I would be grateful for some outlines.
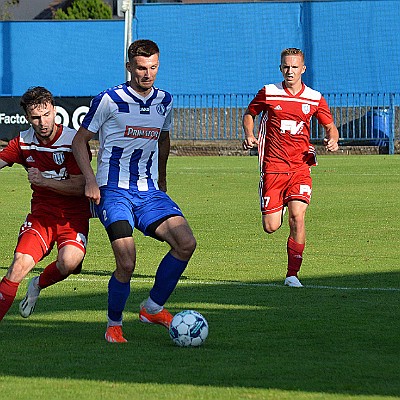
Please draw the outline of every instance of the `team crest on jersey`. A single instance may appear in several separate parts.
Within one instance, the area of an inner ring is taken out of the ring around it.
[[[64,163],[65,159],[64,152],[54,152],[53,154],[53,158],[54,162],[58,165],[62,165]]]
[[[302,104],[302,110],[304,114],[306,114],[310,113],[311,108],[309,104]]]
[[[158,113],[159,114],[164,116],[166,112],[166,107],[161,103],[156,106],[156,109]]]

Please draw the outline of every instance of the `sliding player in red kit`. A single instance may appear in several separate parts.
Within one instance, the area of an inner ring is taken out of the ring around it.
[[[30,316],[34,310],[40,290],[65,279],[70,273],[79,273],[85,256],[90,214],[89,202],[84,195],[85,180],[73,157],[72,148],[72,141],[77,131],[55,123],[56,112],[52,94],[44,87],[32,87],[21,97],[21,103],[31,127],[10,141],[4,150],[0,152],[0,169],[18,163],[25,167],[32,190],[31,211],[20,229],[13,261],[5,276],[0,282],[0,322],[13,303],[20,283],[41,259],[49,254],[56,242],[58,251],[57,259],[48,265],[41,274],[30,281],[26,295],[19,305],[20,314],[25,318]]]
[[[302,81],[302,75],[306,70],[303,51],[293,48],[282,50],[280,69],[283,76],[283,83],[265,85],[250,103],[243,117],[243,126],[245,134],[244,149],[249,149],[258,145],[260,168],[260,198],[263,228],[269,235],[281,227],[285,205],[288,210],[290,231],[287,243],[288,267],[284,284],[291,287],[303,287],[297,276],[301,266],[306,237],[305,228],[305,214],[311,198],[312,182],[310,172],[311,166],[316,165],[315,150],[310,141],[310,119],[314,115],[325,130],[324,143],[328,151],[337,151],[339,136],[327,103],[320,93],[306,86]],[[258,114],[262,115],[257,139],[254,135],[254,120]]]

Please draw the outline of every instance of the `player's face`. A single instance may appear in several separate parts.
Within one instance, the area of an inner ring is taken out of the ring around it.
[[[288,87],[292,87],[301,82],[301,77],[303,73],[304,73],[306,69],[303,58],[299,55],[292,55],[288,56],[283,56],[281,63],[280,68],[285,82]]]
[[[52,104],[48,103],[49,104],[41,104],[35,107],[28,109],[26,117],[34,130],[37,137],[42,140],[50,140],[54,137],[55,133],[55,122],[56,112],[55,108]]]
[[[134,57],[132,61],[128,62],[126,66],[127,70],[131,73],[131,79],[130,84],[133,89],[145,95],[149,92],[153,85],[155,81],[159,66],[159,54],[155,54],[149,57],[139,56]]]

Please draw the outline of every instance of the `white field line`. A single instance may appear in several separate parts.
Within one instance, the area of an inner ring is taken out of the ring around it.
[[[179,281],[179,285],[229,285],[241,287],[284,287],[283,282],[282,284],[274,283],[258,283],[248,282],[230,281],[222,280],[218,281],[188,280],[183,280]],[[377,287],[347,287],[339,286],[317,285],[304,285],[303,289],[321,289],[343,291],[377,291],[400,292],[400,288],[386,287],[387,288]],[[88,278],[71,276],[64,282],[108,282],[110,276],[105,276],[102,278]],[[153,283],[154,279],[135,277],[131,280],[146,283]],[[26,276],[25,280],[31,279]],[[1,269],[6,267],[0,267]]]
[[[249,282],[227,281],[213,281],[191,280],[180,280],[179,285],[225,285],[229,285],[241,287],[284,287],[283,282],[282,284],[274,283],[255,283]],[[395,288],[387,287],[389,288],[371,287],[340,287],[336,286],[316,285],[304,285],[303,289],[324,289],[342,291],[379,291],[400,292],[400,288]],[[98,282],[104,282],[109,280],[109,277],[99,278],[90,278],[72,277],[70,276],[67,281]],[[143,278],[137,278],[133,277],[132,281],[137,281],[147,283],[152,283],[155,281],[153,279]]]

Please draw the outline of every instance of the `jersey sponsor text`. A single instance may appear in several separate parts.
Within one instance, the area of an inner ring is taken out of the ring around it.
[[[131,126],[126,126],[125,132],[124,135],[126,137],[139,138],[153,140],[158,140],[159,138],[160,132],[160,128],[141,127]]]

